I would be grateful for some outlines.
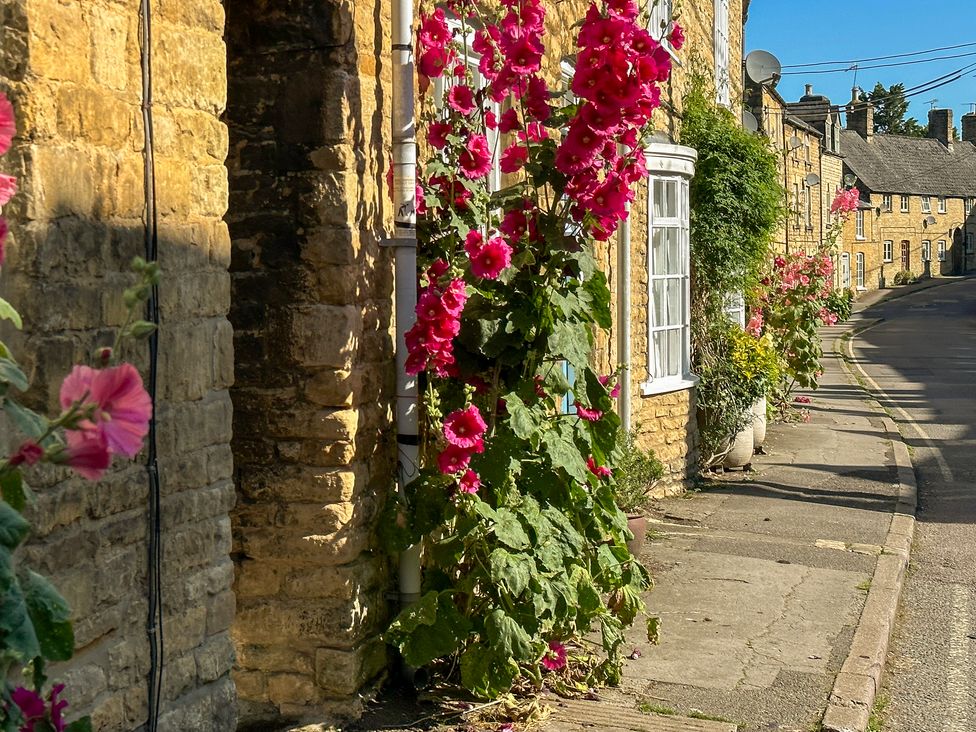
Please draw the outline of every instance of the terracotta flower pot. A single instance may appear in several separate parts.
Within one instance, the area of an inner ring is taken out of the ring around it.
[[[647,528],[647,521],[646,517],[639,515],[628,515],[628,529],[632,533],[634,538],[627,542],[628,549],[633,556],[639,558],[641,553],[646,536]]]
[[[743,468],[751,463],[754,452],[754,445],[753,426],[750,424],[735,436],[730,451],[726,456],[722,464],[723,468]]]

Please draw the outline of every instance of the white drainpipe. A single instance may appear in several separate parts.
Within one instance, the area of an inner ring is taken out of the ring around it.
[[[627,431],[631,430],[631,387],[633,375],[631,360],[631,262],[630,258],[631,238],[630,205],[627,204],[626,215],[618,230],[617,245],[617,311],[618,351],[617,363],[626,366],[620,377],[620,393],[618,397],[618,410],[623,430]]]
[[[414,72],[412,26],[414,10],[412,0],[392,0],[392,151],[394,175],[393,196],[395,232],[391,245],[395,247],[396,387],[396,418],[398,453],[398,487],[402,495],[405,487],[418,473],[418,395],[417,378],[406,374],[405,365],[407,354],[404,335],[416,321],[417,286],[416,171],[417,150],[414,111]],[[399,560],[399,588],[401,607],[415,602],[420,598],[421,585],[420,544],[402,551]]]

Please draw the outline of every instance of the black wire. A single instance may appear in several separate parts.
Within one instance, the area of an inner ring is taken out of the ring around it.
[[[853,71],[858,71],[883,68],[899,67],[966,57],[976,56],[976,51],[964,53],[925,59],[885,64],[877,64],[864,66],[858,65],[837,69],[819,70],[787,71],[782,72],[781,76],[790,75],[812,75],[842,73],[847,73]]]
[[[784,64],[781,68],[800,68],[818,66],[841,65],[849,65],[867,62],[922,55],[935,52],[949,50],[966,47],[976,46],[976,42],[959,44],[920,51],[883,56],[842,61],[834,61],[816,62],[800,64]]]
[[[148,698],[147,732],[157,732],[161,702],[164,661],[164,646],[162,616],[162,554],[161,491],[158,460],[157,429],[158,329],[160,321],[158,287],[153,285],[147,305],[147,319],[158,327],[149,338],[149,375],[147,388],[152,404],[147,441],[148,517],[147,621],[146,625],[150,654],[150,666],[147,678]],[[156,262],[158,253],[158,227],[154,157],[154,142],[152,72],[152,33],[149,0],[140,0],[141,38],[142,110],[144,129],[145,250],[146,262]]]

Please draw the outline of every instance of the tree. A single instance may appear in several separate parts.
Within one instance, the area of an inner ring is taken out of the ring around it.
[[[882,83],[878,82],[870,92],[860,94],[861,101],[869,101],[873,103],[874,109],[874,132],[879,133],[899,134],[917,137],[924,137],[927,133],[927,126],[920,124],[916,118],[912,117],[906,119],[909,103],[905,96],[905,87],[903,83],[898,83],[886,88]]]

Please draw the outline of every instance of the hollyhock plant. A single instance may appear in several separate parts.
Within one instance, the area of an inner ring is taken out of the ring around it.
[[[650,581],[646,569],[628,552],[627,518],[617,507],[620,419],[614,411],[619,375],[594,370],[595,348],[611,325],[610,288],[596,261],[598,246],[617,230],[648,173],[642,150],[653,134],[652,117],[671,72],[672,54],[648,33],[635,0],[602,0],[590,4],[575,31],[576,68],[568,83],[578,98],[564,105],[565,89],[546,82],[561,77],[552,60],[575,50],[549,47],[542,0],[503,0],[498,4],[458,0],[447,5],[456,17],[450,39],[440,10],[421,15],[416,52],[421,77],[448,74],[443,94],[422,104],[418,136],[427,140],[417,171],[427,208],[417,219],[418,296],[415,321],[405,332],[406,372],[415,376],[419,394],[417,476],[385,510],[391,552],[420,544],[424,582],[418,603],[401,611],[386,635],[412,667],[436,664],[454,670],[452,678],[479,697],[497,697],[522,680],[540,680],[540,669],[560,670],[569,663],[563,642],[588,636],[600,626],[604,658],[579,674],[595,685],[620,675],[623,631],[644,609],[640,597]],[[593,600],[577,605],[560,599],[565,585]],[[435,645],[424,640],[431,626],[455,629]]]
[[[9,202],[12,197],[17,193],[17,179],[12,176],[4,174],[0,174],[0,206],[4,205]]]

